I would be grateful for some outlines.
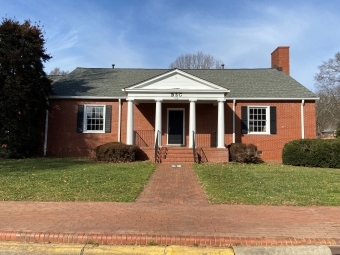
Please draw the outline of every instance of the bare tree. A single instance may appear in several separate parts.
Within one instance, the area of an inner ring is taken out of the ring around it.
[[[332,128],[336,129],[340,128],[340,51],[335,56],[322,64],[319,68],[319,73],[315,75],[316,85],[316,91],[320,99],[317,103],[317,122],[318,132],[322,131],[323,129]]]
[[[174,69],[172,68],[189,69],[211,69],[213,68],[217,69],[221,69],[222,67],[222,61],[218,59],[215,59],[212,55],[208,54],[205,54],[200,51],[196,53],[198,54],[187,54],[179,56],[176,60],[169,65],[169,68]]]
[[[54,69],[50,71],[49,75],[60,75],[64,76],[70,73],[68,72],[70,71],[63,71],[59,69],[61,68],[58,67],[54,68]]]

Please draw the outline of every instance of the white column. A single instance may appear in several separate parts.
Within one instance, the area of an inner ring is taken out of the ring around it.
[[[134,107],[133,100],[129,100],[128,98],[127,103],[128,103],[127,112],[127,131],[126,140],[126,144],[131,145],[133,145],[134,129]]]
[[[233,100],[233,138],[232,142],[234,143],[236,142],[236,138],[235,129],[236,131],[235,127],[236,123],[235,124],[236,111],[235,113],[236,109],[236,100]]]
[[[190,99],[190,107],[189,124],[189,148],[192,148],[193,146],[194,141],[193,134],[194,132],[196,135],[196,99]]]
[[[117,137],[118,135],[117,140],[119,142],[121,142],[121,121],[122,109],[121,104],[121,100],[119,97],[118,102],[119,106],[118,111],[118,133]]]
[[[304,121],[305,117],[304,119],[304,106],[305,102],[306,101],[302,100],[301,105],[301,138],[304,139],[305,139],[305,130],[304,125],[305,127]]]
[[[155,142],[157,138],[157,134],[159,133],[160,135],[158,142],[158,146],[161,146],[161,141],[162,123],[162,100],[158,100],[157,98],[156,103],[155,120]]]
[[[218,132],[217,130],[218,135],[217,137],[218,139],[217,144],[217,148],[225,148],[224,133],[225,133],[224,118],[224,104],[225,100],[221,100],[219,101],[218,102]]]

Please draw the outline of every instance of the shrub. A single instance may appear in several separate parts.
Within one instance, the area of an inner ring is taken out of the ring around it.
[[[336,130],[336,138],[340,138],[340,128]]]
[[[256,146],[252,144],[234,143],[229,146],[229,150],[230,156],[231,161],[242,163],[259,163],[263,162],[259,156],[258,155]]]
[[[118,142],[111,142],[98,146],[96,149],[96,156],[97,160],[101,161],[112,162],[131,162],[136,160],[136,155],[139,151],[139,147],[134,145],[128,145]]]
[[[302,166],[314,167],[335,168],[340,168],[340,139],[299,139],[301,140],[296,140],[286,143],[283,149],[282,156],[283,164],[289,165]]]
[[[10,158],[11,154],[7,149],[5,146],[1,146],[3,147],[0,147],[0,158],[5,158],[3,159]]]

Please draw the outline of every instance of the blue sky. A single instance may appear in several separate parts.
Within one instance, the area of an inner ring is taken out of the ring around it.
[[[29,18],[32,22],[40,21],[44,27],[47,52],[54,57],[44,65],[47,73],[56,67],[70,72],[77,67],[110,67],[113,63],[118,68],[168,68],[170,63],[182,54],[202,52],[210,54],[223,61],[226,68],[270,68],[270,54],[278,46],[290,46],[290,54],[291,76],[308,88],[314,90],[314,76],[319,71],[317,67],[340,51],[340,14],[340,1],[336,0],[323,1],[287,0],[281,1],[251,0],[125,0],[0,0],[0,17],[14,18],[21,22]]]

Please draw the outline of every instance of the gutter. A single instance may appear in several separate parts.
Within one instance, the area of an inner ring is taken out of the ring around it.
[[[304,119],[304,110],[305,100],[302,100],[301,103],[301,135],[302,139],[305,139],[304,121],[305,117]]]
[[[45,116],[45,130],[44,143],[43,156],[46,156],[47,152],[47,146],[48,130],[48,121],[49,111],[47,108]],[[47,99],[47,103],[49,106],[49,102]]]
[[[274,100],[279,101],[286,101],[290,100],[291,101],[310,100],[318,100],[321,99],[317,97],[307,98],[272,98],[264,97],[266,98],[261,97],[255,98],[247,97],[249,98],[228,97],[225,97],[226,100],[250,101],[253,100],[270,101]],[[103,100],[108,99],[106,100],[119,99],[127,99],[127,96],[112,97],[94,96],[51,96],[48,98],[53,99],[92,99],[90,100],[96,99]],[[217,91],[220,93],[223,91]]]
[[[233,129],[232,142],[235,143],[236,141],[235,128],[236,130],[235,125],[235,121],[236,115],[235,111],[236,107],[236,101],[234,98],[233,103]]]
[[[109,100],[116,99],[125,99],[127,98],[123,96],[119,97],[108,97],[98,96],[100,97],[96,96],[51,96],[48,98],[53,99],[105,99]]]
[[[317,97],[307,98],[266,98],[250,98],[252,97],[246,98],[237,98],[227,97],[224,99],[229,100],[234,100],[251,101],[255,100],[268,101],[274,101],[272,100],[281,101],[292,101],[309,100],[317,100],[321,99]]]

